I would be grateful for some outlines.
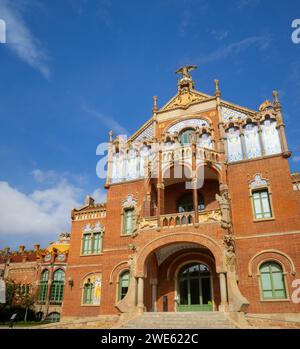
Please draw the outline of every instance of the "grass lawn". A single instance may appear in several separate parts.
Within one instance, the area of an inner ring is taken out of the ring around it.
[[[38,326],[44,324],[46,323],[33,321],[32,322],[30,321],[26,322],[22,321],[18,321],[13,324],[13,327],[27,327]],[[5,327],[9,327],[9,322],[3,322],[1,323],[0,321],[0,326]]]

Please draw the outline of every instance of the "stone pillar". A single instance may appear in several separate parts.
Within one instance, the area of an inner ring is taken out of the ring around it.
[[[138,312],[142,314],[144,311],[144,278],[142,277],[138,277],[138,289],[137,300],[137,304]]]
[[[152,310],[153,312],[157,312],[157,284],[158,284],[156,279],[152,279],[154,280],[151,280],[152,299]]]
[[[280,123],[277,127],[278,130],[281,143],[282,150],[283,154],[283,156],[287,158],[290,157],[291,153],[288,148],[288,146],[285,133],[285,127],[282,121],[282,119]]]
[[[261,125],[259,123],[258,127],[258,131],[260,146],[261,146],[262,156],[265,156],[266,152],[265,151],[264,144],[263,140],[262,133]]]
[[[241,147],[242,145],[243,159],[246,160],[247,158],[247,153],[245,140],[244,131],[243,127],[240,124],[239,129],[240,133]]]
[[[196,153],[196,143],[193,143],[192,146],[192,169],[193,173],[192,184],[193,196],[194,216],[194,222],[195,226],[198,226],[199,222],[198,205],[198,197],[197,178],[197,172]]]
[[[227,307],[228,303],[227,298],[227,288],[226,277],[225,273],[221,273],[223,272],[219,273],[220,290],[221,300],[221,304],[219,308],[220,311],[225,311]]]
[[[110,141],[108,147],[108,152],[107,169],[107,174],[105,186],[106,189],[109,188],[109,187],[111,183],[113,160],[113,143],[112,145],[113,138],[113,134],[111,130],[109,133],[109,139]]]
[[[157,178],[158,176],[157,187],[157,222],[158,230],[160,229],[161,225],[161,217],[160,217],[164,212],[164,187],[162,175],[162,152],[163,151],[159,150],[158,155],[158,171]]]
[[[215,85],[215,90],[216,106],[218,117],[219,138],[218,146],[219,145],[217,150],[223,153],[226,152],[226,147],[225,145],[226,139],[223,122],[222,116],[221,105],[221,93],[219,87],[219,82],[216,78],[214,81]]]

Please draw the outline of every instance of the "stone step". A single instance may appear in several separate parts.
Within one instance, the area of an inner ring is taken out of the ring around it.
[[[136,318],[129,321],[120,327],[126,329],[212,329],[216,328],[225,329],[231,329],[236,328],[232,322],[226,317],[224,313],[218,312],[174,312],[170,313],[164,312],[148,312],[141,315]]]

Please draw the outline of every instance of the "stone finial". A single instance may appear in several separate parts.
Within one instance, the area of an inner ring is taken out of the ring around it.
[[[157,96],[153,96],[153,108],[152,109],[153,113],[157,112],[158,110],[157,102],[158,98]]]
[[[278,95],[278,91],[276,90],[274,90],[273,93],[274,103],[279,103]]]
[[[39,251],[40,247],[40,244],[36,243],[35,245],[34,243],[34,252],[35,252]]]
[[[109,142],[112,143],[113,139],[113,132],[111,129],[109,132]]]
[[[19,248],[19,253],[24,253],[25,249],[25,245],[20,245]]]
[[[220,96],[219,81],[220,80],[216,79],[214,80],[215,86],[215,94],[216,96]]]

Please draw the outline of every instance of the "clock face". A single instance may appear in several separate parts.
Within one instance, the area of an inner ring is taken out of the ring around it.
[[[65,255],[63,254],[59,254],[56,259],[59,261],[64,261],[65,259]]]
[[[51,260],[51,254],[47,254],[44,258],[44,262],[45,261],[47,262]]]

